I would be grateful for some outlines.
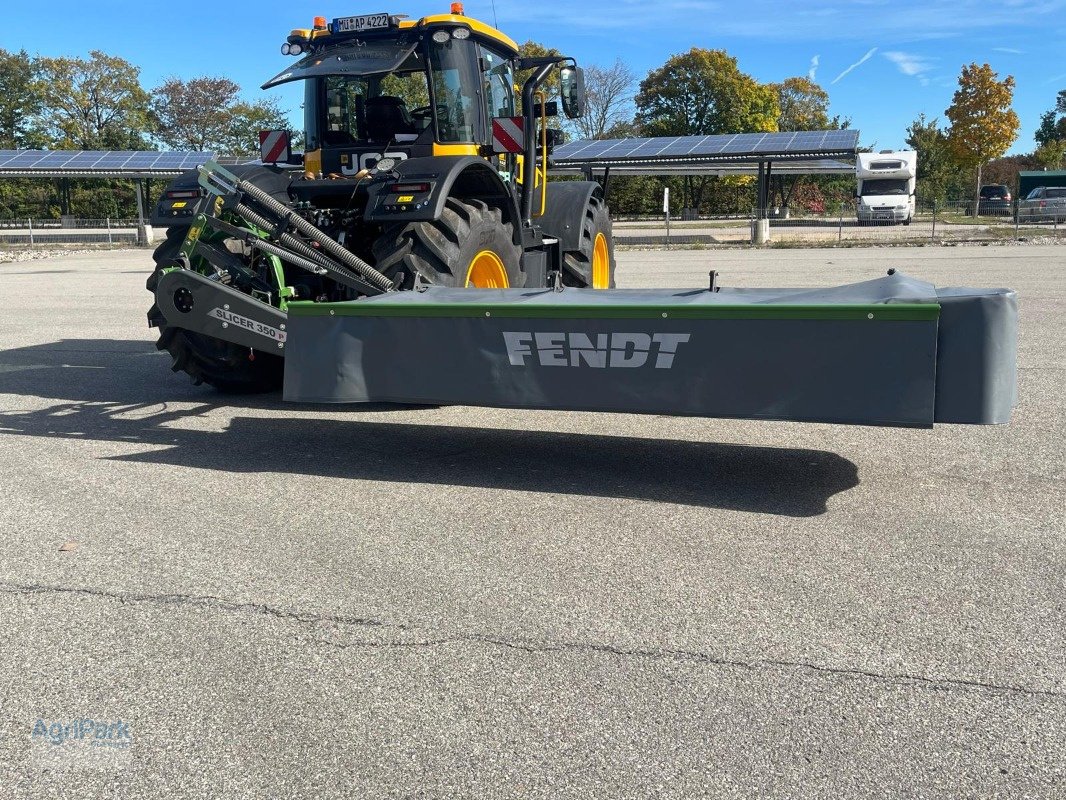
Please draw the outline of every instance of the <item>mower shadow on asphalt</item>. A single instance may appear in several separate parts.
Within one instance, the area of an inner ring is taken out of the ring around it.
[[[859,484],[856,464],[834,453],[811,449],[753,446],[535,430],[510,430],[389,420],[388,412],[418,414],[417,407],[365,405],[347,407],[351,420],[276,416],[277,412],[334,413],[343,407],[284,404],[279,395],[223,396],[174,378],[150,341],[66,340],[59,343],[0,351],[0,394],[59,400],[45,408],[18,409],[9,399],[0,410],[0,434],[7,434],[142,444],[161,448],[111,459],[242,473],[272,472],[403,483],[422,483],[633,499],[799,517],[824,514],[828,499]],[[226,432],[188,429],[196,418],[218,409],[234,409]]]

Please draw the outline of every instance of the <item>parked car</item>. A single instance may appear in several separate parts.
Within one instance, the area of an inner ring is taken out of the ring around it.
[[[1032,190],[1027,197],[1018,203],[1018,221],[1047,221],[1066,222],[1066,187],[1047,187],[1041,186]]]
[[[981,186],[978,204],[978,216],[1006,216],[1012,214],[1012,196],[1008,186],[1001,184],[990,184]],[[972,214],[973,207],[971,203],[967,209],[967,215]]]

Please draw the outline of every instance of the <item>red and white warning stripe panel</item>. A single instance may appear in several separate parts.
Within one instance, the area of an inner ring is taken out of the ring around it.
[[[261,159],[263,163],[273,163],[286,162],[290,161],[291,145],[291,137],[289,131],[283,130],[271,130],[269,131],[260,131],[259,136],[261,152]]]
[[[523,132],[524,126],[522,117],[497,117],[492,120],[493,150],[497,153],[522,153],[524,136]]]

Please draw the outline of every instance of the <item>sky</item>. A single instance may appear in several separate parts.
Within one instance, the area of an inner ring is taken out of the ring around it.
[[[534,39],[577,59],[579,64],[611,65],[619,57],[640,79],[674,55],[695,46],[722,49],[738,59],[739,68],[764,83],[807,74],[830,93],[831,113],[850,118],[864,145],[880,149],[902,149],[907,127],[920,113],[943,122],[963,64],[988,62],[999,74],[1015,76],[1014,108],[1022,122],[1019,136],[1009,153],[1031,152],[1040,115],[1054,106],[1056,92],[1066,87],[1066,0],[654,0],[465,0],[466,13],[498,27],[518,42]],[[5,9],[5,24],[0,30],[0,47],[48,56],[83,55],[96,48],[127,59],[142,68],[142,83],[150,89],[170,77],[225,76],[240,84],[248,100],[274,95],[300,128],[300,91],[292,85],[263,93],[258,86],[292,61],[279,50],[291,28],[310,26],[313,16],[340,16],[384,11],[417,17],[447,12],[450,0],[372,0],[368,6],[334,0],[191,3],[109,0],[51,0],[46,4],[19,3]]]

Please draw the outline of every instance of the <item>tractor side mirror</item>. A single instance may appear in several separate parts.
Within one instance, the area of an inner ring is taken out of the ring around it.
[[[566,116],[571,119],[579,118],[584,115],[586,106],[586,96],[583,70],[578,67],[563,67],[560,71],[560,90],[563,109]]]
[[[565,134],[563,130],[549,127],[545,130],[548,153],[552,152],[554,148],[565,143]]]

